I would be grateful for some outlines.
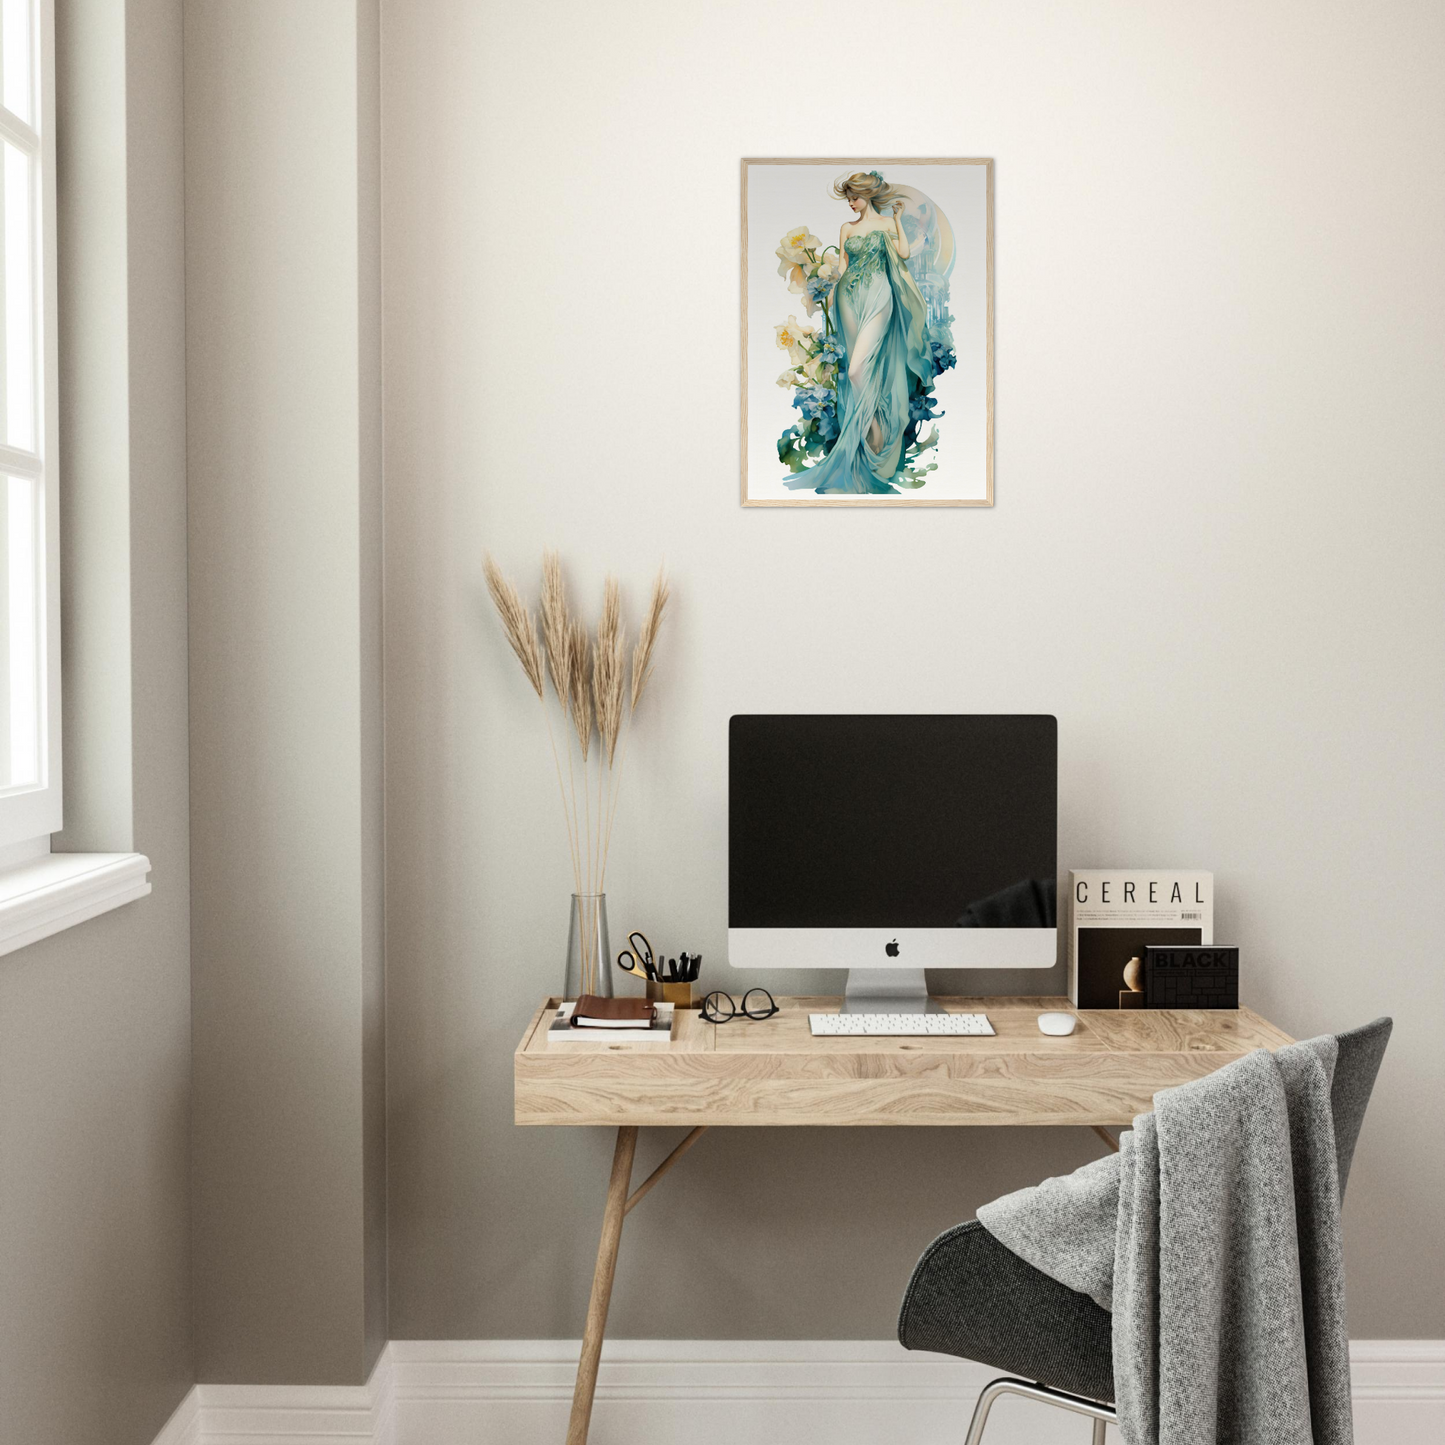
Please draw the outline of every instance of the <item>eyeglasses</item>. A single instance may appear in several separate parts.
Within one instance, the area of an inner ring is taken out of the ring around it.
[[[772,995],[765,988],[757,987],[749,990],[743,997],[740,1009],[730,994],[720,991],[713,991],[704,998],[701,1007],[702,1018],[710,1023],[721,1024],[742,1016],[755,1020],[762,1020],[774,1015],[780,1011]]]

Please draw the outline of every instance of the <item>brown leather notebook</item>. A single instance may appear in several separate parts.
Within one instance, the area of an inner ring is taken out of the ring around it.
[[[604,998],[584,993],[577,1001],[571,1019],[572,1027],[613,1028],[627,1028],[650,1024],[657,1017],[654,1002],[644,998]]]

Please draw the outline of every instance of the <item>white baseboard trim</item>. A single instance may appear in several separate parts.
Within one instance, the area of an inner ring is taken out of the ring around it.
[[[315,1445],[319,1442],[350,1442],[354,1445],[395,1445],[395,1404],[393,1363],[389,1346],[381,1355],[368,1383],[356,1386],[199,1385],[192,1388],[153,1445]]]
[[[1000,1371],[947,1357],[905,1351],[893,1341],[610,1341],[604,1351],[594,1410],[592,1445],[732,1445],[743,1439],[787,1439],[791,1445],[931,1445],[960,1437],[980,1387]],[[495,1340],[489,1341],[392,1341],[366,1386],[197,1386],[161,1433],[154,1445],[311,1445],[331,1441],[379,1445],[555,1445],[565,1434],[578,1341]],[[1363,1341],[1351,1344],[1357,1445],[1436,1445],[1445,1438],[1445,1341]],[[1054,1412],[1026,1401],[1005,1399],[990,1420],[989,1445],[1054,1445],[1077,1434]]]

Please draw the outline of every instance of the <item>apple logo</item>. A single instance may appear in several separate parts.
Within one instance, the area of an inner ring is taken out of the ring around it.
[[[896,938],[885,945],[885,952],[888,957],[898,957],[900,952],[899,945]]]

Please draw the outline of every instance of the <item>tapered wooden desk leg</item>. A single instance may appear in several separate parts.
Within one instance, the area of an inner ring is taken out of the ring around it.
[[[1114,1152],[1119,1153],[1121,1148],[1120,1141],[1104,1127],[1099,1125],[1090,1125],[1091,1130]]]
[[[637,1126],[622,1126],[618,1132],[603,1220],[601,1236],[582,1344],[566,1441],[566,1445],[586,1445],[600,1357],[624,1218],[638,1133]]]

